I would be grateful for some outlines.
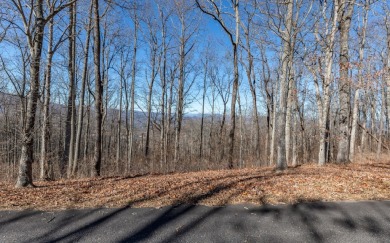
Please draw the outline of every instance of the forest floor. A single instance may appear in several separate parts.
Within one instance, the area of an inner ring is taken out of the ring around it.
[[[213,206],[217,206],[229,204],[250,203],[261,205],[266,204],[287,204],[311,201],[337,201],[390,200],[390,157],[384,160],[341,165],[329,164],[322,167],[312,164],[307,164],[281,172],[276,172],[271,168],[257,168],[193,172],[162,175],[148,175],[142,176],[65,180],[61,180],[49,182],[36,181],[36,188],[27,188],[15,189],[13,184],[5,182],[0,182],[0,210],[23,209],[56,210],[75,208],[115,207],[160,207],[169,205],[188,204],[197,204]]]

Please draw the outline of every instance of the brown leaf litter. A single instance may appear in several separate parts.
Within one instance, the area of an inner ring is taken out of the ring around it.
[[[344,165],[331,164],[321,167],[314,165],[303,165],[296,168],[290,168],[285,172],[277,173],[271,168],[257,168],[230,170],[207,171],[161,175],[150,175],[135,177],[90,178],[71,180],[62,180],[50,182],[36,181],[36,188],[24,188],[16,189],[13,184],[0,182],[0,210],[22,209],[56,210],[74,208],[114,207],[160,207],[169,205],[188,204],[195,204],[219,206],[228,204],[251,203],[260,205],[267,204],[288,204],[307,201],[376,200],[390,200],[390,161],[385,162],[355,163]]]

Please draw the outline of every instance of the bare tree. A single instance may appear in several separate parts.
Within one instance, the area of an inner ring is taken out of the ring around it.
[[[76,109],[75,105],[77,84],[76,83],[76,37],[76,2],[69,6],[69,33],[68,40],[69,38],[68,55],[68,67],[69,85],[69,89],[67,113],[65,134],[65,138],[63,160],[61,165],[62,173],[64,173],[65,164],[68,163],[67,168],[67,177],[71,177],[74,152],[75,141],[76,123]]]
[[[95,87],[95,91],[94,95],[95,101],[95,108],[96,116],[95,121],[96,125],[95,130],[95,144],[93,161],[91,175],[94,176],[100,176],[101,169],[102,153],[102,133],[103,103],[102,105],[103,88],[101,76],[101,69],[100,58],[101,54],[100,31],[100,23],[99,4],[99,0],[92,0],[93,2],[94,29],[94,34],[93,38],[94,42],[94,65]]]
[[[312,74],[313,76],[316,95],[316,100],[318,113],[319,135],[319,145],[318,164],[323,166],[327,162],[329,146],[329,114],[331,99],[332,70],[333,66],[333,59],[335,48],[335,39],[337,31],[337,25],[339,9],[338,1],[334,1],[333,6],[329,6],[328,2],[324,2],[320,7],[321,14],[315,26],[314,33],[317,44],[319,44],[321,51],[319,56],[315,55],[309,55],[306,65]],[[328,13],[328,8],[331,9],[331,14]]]
[[[225,22],[223,15],[224,15],[224,10],[221,9],[222,4],[220,5],[211,0],[196,0],[197,7],[204,13],[209,16],[213,18],[220,26],[228,36],[232,45],[233,51],[233,57],[234,75],[232,91],[230,121],[231,122],[229,134],[229,148],[228,167],[233,169],[234,165],[233,159],[234,149],[235,134],[236,120],[236,103],[239,86],[238,56],[239,34],[239,25],[240,21],[239,14],[239,0],[230,0],[231,7],[234,13],[232,15],[234,19],[235,26],[233,30],[229,29]]]
[[[278,170],[283,170],[287,168],[286,153],[286,135],[285,137],[286,130],[287,104],[289,84],[289,72],[292,71],[292,65],[290,56],[292,55],[291,44],[291,37],[293,21],[293,2],[294,1],[290,0],[285,3],[287,6],[286,16],[285,27],[282,37],[283,48],[281,60],[280,89],[279,106],[277,116],[278,135],[277,136],[278,141],[277,150],[277,162],[276,166]]]
[[[170,114],[166,114],[167,99],[167,95],[168,79],[167,75],[168,63],[168,50],[170,47],[169,42],[168,29],[168,25],[172,12],[170,6],[164,6],[167,2],[157,3],[159,13],[161,29],[161,44],[162,48],[161,52],[161,60],[159,64],[160,66],[159,68],[160,72],[161,96],[160,104],[161,108],[160,138],[160,169],[162,170],[165,165],[166,169],[167,161],[167,147],[166,140],[167,133],[166,120],[170,118]]]
[[[52,62],[53,56],[64,40],[64,36],[65,32],[63,32],[58,41],[55,44],[53,38],[54,32],[54,17],[49,20],[48,44],[47,45],[48,50],[47,53],[47,61],[44,79],[45,80],[43,92],[44,98],[43,111],[43,115],[41,140],[40,163],[40,179],[53,179],[53,168],[51,156],[47,154],[49,153],[48,145],[50,137],[50,118],[49,116],[50,112],[51,92],[52,66]],[[54,13],[55,7],[54,2],[48,2],[50,13]]]
[[[158,26],[153,16],[147,16],[145,20],[148,27],[148,37],[150,64],[150,72],[147,78],[148,84],[147,98],[146,102],[147,110],[147,122],[146,129],[145,144],[144,155],[147,160],[151,159],[150,158],[150,137],[152,122],[152,107],[153,89],[156,78],[158,74],[159,53],[158,53],[160,45],[159,40],[157,34],[157,30]]]
[[[32,169],[34,143],[33,134],[36,115],[37,103],[39,95],[39,91],[40,81],[39,83],[40,74],[41,58],[45,24],[52,18],[63,9],[74,2],[74,0],[64,5],[61,0],[59,4],[49,15],[44,16],[44,7],[43,0],[38,0],[33,2],[31,9],[24,7],[27,5],[19,1],[13,1],[11,3],[19,14],[24,26],[24,32],[29,46],[31,62],[30,67],[30,93],[27,100],[26,119],[26,125],[22,132],[22,144],[18,176],[16,184],[16,187],[22,187],[33,186]]]
[[[82,73],[81,88],[79,102],[79,107],[77,119],[77,128],[75,142],[74,158],[72,166],[72,175],[76,175],[78,167],[78,162],[80,154],[81,138],[83,125],[85,100],[85,95],[87,83],[88,75],[88,63],[89,55],[90,41],[90,37],[92,29],[92,14],[93,4],[91,1],[90,7],[88,21],[86,28],[86,36],[84,50],[83,70]]]
[[[201,117],[200,132],[199,151],[199,156],[200,162],[202,162],[203,152],[204,134],[204,130],[205,110],[205,103],[207,91],[207,86],[208,68],[209,64],[208,60],[210,57],[208,53],[209,47],[207,47],[205,56],[206,56],[204,61],[202,62],[204,67],[204,72],[202,92],[202,100]]]
[[[387,98],[387,112],[388,128],[388,132],[390,135],[390,6],[386,5],[385,12],[386,13],[385,17],[386,35],[387,51],[386,70],[387,74],[386,78],[387,88],[387,94],[386,92]]]
[[[197,26],[194,26],[194,17],[191,13],[193,10],[193,6],[184,0],[175,0],[175,4],[176,14],[179,20],[180,24],[178,31],[180,33],[178,37],[179,41],[179,68],[177,105],[176,117],[175,138],[175,142],[174,161],[176,165],[180,157],[180,140],[183,118],[184,113],[185,95],[186,75],[188,71],[187,68],[187,63],[188,55],[191,51],[195,44],[190,42],[196,32]]]
[[[339,85],[339,95],[340,111],[339,115],[340,137],[338,145],[337,162],[342,163],[349,162],[349,131],[350,109],[350,91],[349,72],[350,68],[349,49],[349,35],[353,12],[354,8],[355,0],[336,0],[339,1],[340,13],[339,21],[340,43],[340,51],[339,70],[340,74]]]
[[[254,149],[256,160],[260,160],[260,130],[259,117],[257,105],[256,80],[257,79],[255,71],[254,60],[254,56],[252,53],[252,39],[254,39],[254,24],[257,8],[259,7],[257,1],[254,1],[253,6],[248,4],[244,5],[244,9],[246,16],[246,22],[242,21],[240,23],[244,33],[245,44],[243,44],[245,50],[247,55],[247,64],[243,60],[242,63],[245,69],[250,90],[252,96],[253,116],[253,127],[255,136],[254,137]]]
[[[358,112],[360,96],[360,87],[363,86],[363,69],[364,53],[366,38],[366,34],[368,19],[369,8],[370,0],[365,0],[362,27],[360,37],[359,50],[359,54],[358,77],[358,82],[355,88],[354,98],[353,103],[352,120],[351,133],[349,153],[349,158],[352,162],[354,158],[356,139],[357,135]]]

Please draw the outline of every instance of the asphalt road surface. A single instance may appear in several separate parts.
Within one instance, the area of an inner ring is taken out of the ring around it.
[[[390,242],[390,201],[370,201],[366,202],[351,202],[329,203],[318,202],[279,206],[261,206],[240,205],[221,207],[212,207],[185,205],[157,209],[147,208],[93,209],[83,210],[70,210],[50,212],[36,211],[0,211],[0,242],[119,242],[248,242],[377,242]]]

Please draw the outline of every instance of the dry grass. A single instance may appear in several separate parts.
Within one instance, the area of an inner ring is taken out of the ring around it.
[[[0,183],[0,210],[29,208],[45,210],[53,210],[71,208],[114,207],[128,206],[135,207],[158,207],[183,203],[209,205],[220,205],[240,203],[269,204],[282,204],[316,200],[327,201],[354,200],[390,200],[390,163],[389,159],[380,162],[363,162],[344,165],[329,165],[322,167],[314,165],[304,165],[297,168],[289,168],[286,172],[276,173],[270,168],[265,168],[195,172],[166,175],[151,175],[135,177],[116,177],[91,179],[63,180],[51,182],[36,182],[37,188],[29,188],[15,189],[11,183]]]

